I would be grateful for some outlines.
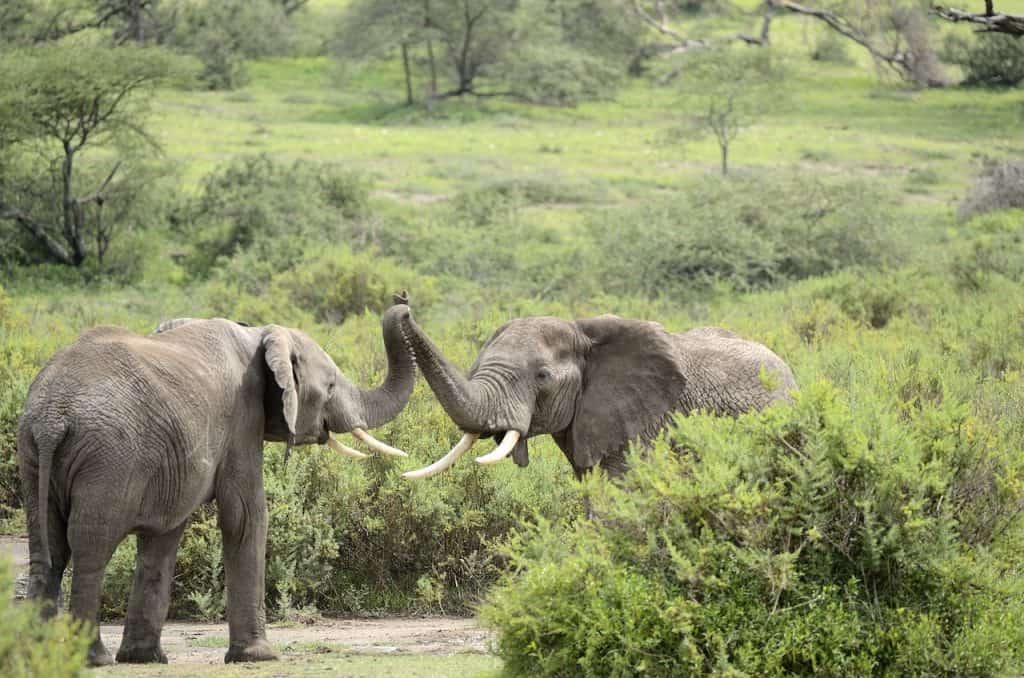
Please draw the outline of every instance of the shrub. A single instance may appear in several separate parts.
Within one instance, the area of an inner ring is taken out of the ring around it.
[[[198,79],[207,89],[233,89],[244,85],[249,81],[244,59],[286,54],[292,39],[291,27],[278,3],[267,0],[204,0],[199,2],[177,3],[168,10],[167,24],[173,26],[164,39],[171,45],[196,56],[204,65]]]
[[[904,292],[905,280],[891,274],[870,274],[845,272],[827,278],[816,296],[834,301],[846,316],[858,323],[874,329],[885,327],[892,318],[900,313],[906,304]]]
[[[698,416],[678,418],[677,426],[617,484],[596,477],[586,484],[596,519],[568,527],[544,519],[516,533],[503,547],[511,566],[481,612],[498,631],[498,650],[509,672],[518,675],[670,675],[907,674],[987,675],[1018,672],[1024,661],[1024,595],[1018,511],[1024,495],[1019,457],[955,398],[926,402],[890,391],[853,409],[833,386],[822,382],[806,384],[794,405],[733,419]]]
[[[208,276],[211,270],[237,254],[252,251],[257,268],[243,267],[251,289],[253,279],[264,283],[272,273],[290,268],[300,257],[311,242],[342,242],[353,237],[354,231],[349,220],[366,213],[369,190],[368,182],[360,174],[343,172],[333,167],[300,162],[288,166],[261,155],[238,159],[205,177],[199,196],[181,207],[176,216],[176,227],[194,246],[184,263],[195,276]]]
[[[786,281],[821,275],[850,266],[882,267],[897,255],[885,210],[886,194],[874,185],[855,182],[829,186],[798,175],[782,177],[734,177],[728,181],[709,178],[671,198],[637,208],[601,212],[588,224],[594,244],[592,267],[601,273],[604,289],[618,294],[669,295],[683,299],[706,295],[721,283],[740,291],[772,287]]]
[[[317,322],[339,324],[348,317],[368,310],[378,315],[392,304],[392,294],[399,289],[414,289],[416,308],[427,307],[437,299],[433,279],[412,273],[391,259],[383,257],[371,250],[355,254],[343,248],[333,248],[327,256],[323,255],[287,274],[275,277],[271,287],[274,294],[279,294],[300,308],[312,314]]]
[[[958,207],[957,216],[961,221],[965,221],[977,215],[1008,208],[1024,208],[1024,161],[1011,160],[1003,161],[987,160],[969,192]]]
[[[965,75],[965,83],[970,85],[1015,87],[1024,79],[1024,45],[1016,37],[994,33],[969,41],[957,34],[952,34],[947,37],[944,47],[944,55],[946,59],[961,66]]]
[[[582,101],[609,98],[618,90],[625,75],[624,68],[610,60],[581,51],[574,47],[549,40],[535,44],[528,44],[522,48],[514,61],[510,62],[506,76],[517,96],[535,103],[563,106],[574,106]]]
[[[830,63],[843,64],[850,64],[854,61],[848,51],[847,41],[832,30],[827,30],[820,33],[810,54],[812,60]]]
[[[60,616],[45,622],[41,621],[38,608],[27,602],[14,602],[14,572],[6,555],[0,555],[0,673],[8,678],[34,678],[38,676],[52,676],[57,677],[86,675],[85,662],[91,637],[82,626],[67,616]]]

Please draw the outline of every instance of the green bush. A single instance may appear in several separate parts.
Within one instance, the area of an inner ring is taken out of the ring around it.
[[[596,519],[566,527],[544,519],[518,532],[503,548],[512,566],[481,612],[498,631],[498,650],[509,672],[518,675],[690,675],[697,674],[774,675],[827,673],[831,675],[992,675],[1018,672],[1024,661],[1024,580],[1007,574],[1021,569],[1018,508],[1024,496],[1021,459],[955,398],[926,403],[896,388],[852,409],[843,394],[825,382],[805,383],[795,405],[739,418],[687,417],[617,484],[598,478],[587,483]]]
[[[267,281],[272,273],[292,267],[311,244],[340,243],[354,239],[359,233],[351,220],[366,214],[370,185],[362,175],[328,166],[299,162],[288,165],[261,155],[239,158],[207,176],[197,197],[181,207],[175,216],[176,228],[193,247],[184,264],[194,275],[204,277],[237,254],[251,253],[251,259],[239,267],[249,280]]]
[[[313,315],[317,322],[339,324],[347,317],[368,311],[379,314],[392,304],[392,293],[402,289],[414,289],[416,308],[428,308],[436,299],[435,283],[431,278],[414,274],[391,259],[383,257],[371,250],[355,254],[343,248],[333,248],[328,256],[321,255],[311,263],[287,274],[276,276],[271,286],[272,294],[286,298],[292,303]]]
[[[169,14],[163,20],[171,28],[163,39],[170,45],[197,57],[202,64],[199,80],[208,89],[233,89],[244,85],[249,81],[244,59],[286,54],[293,39],[290,25],[279,4],[270,0],[202,0],[198,2],[168,3],[170,7],[160,7],[157,11]]]
[[[958,34],[948,36],[944,45],[944,56],[948,61],[960,65],[964,72],[965,84],[985,86],[1005,86],[1014,87],[1024,80],[1024,45],[1016,37],[997,33],[992,33],[969,41]]]
[[[85,662],[91,637],[84,628],[68,616],[63,615],[46,622],[41,621],[38,607],[27,602],[14,601],[14,572],[6,555],[0,555],[0,673],[8,678],[35,678],[39,676],[68,677],[86,675]]]
[[[625,72],[621,65],[611,60],[581,51],[577,47],[550,41],[526,44],[519,52],[516,59],[509,64],[506,76],[517,97],[536,103],[563,106],[574,106],[582,101],[612,98],[624,80]]]
[[[757,175],[723,180],[708,178],[674,197],[637,208],[601,212],[589,224],[594,246],[592,268],[600,273],[604,289],[613,293],[651,296],[668,295],[686,299],[706,296],[722,283],[739,292],[773,287],[785,281],[820,276],[849,266],[884,267],[899,256],[885,207],[889,200],[879,186],[858,182],[829,185],[801,175],[772,176]]]
[[[825,30],[819,34],[809,56],[815,61],[847,65],[855,62],[848,52],[848,41],[832,30]]]

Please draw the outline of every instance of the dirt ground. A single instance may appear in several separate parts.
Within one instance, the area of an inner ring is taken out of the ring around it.
[[[268,640],[283,652],[292,653],[339,651],[355,653],[386,654],[452,655],[463,653],[488,653],[491,634],[471,618],[449,617],[383,617],[379,618],[323,618],[310,625],[290,623],[271,624],[268,630]],[[162,638],[162,647],[172,664],[222,664],[227,645],[228,633],[227,623],[203,623],[171,621],[165,625]],[[17,576],[16,595],[22,595],[28,566],[28,546],[26,538],[0,535],[0,553],[12,558]],[[101,636],[108,649],[115,653],[121,641],[122,625],[118,623],[101,625]]]

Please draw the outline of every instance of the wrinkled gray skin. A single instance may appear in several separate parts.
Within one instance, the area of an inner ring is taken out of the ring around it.
[[[321,347],[301,331],[277,326],[247,327],[224,319],[167,321],[153,335],[141,336],[117,327],[96,327],[49,360],[31,386],[18,430],[18,450],[30,539],[30,597],[46,599],[49,615],[56,610],[62,575],[73,558],[70,610],[76,618],[97,624],[103,570],[119,542],[129,533],[137,534],[138,558],[118,662],[167,662],[159,641],[167,611],[176,552],[188,517],[201,504],[216,499],[223,541],[230,643],[226,662],[276,659],[265,635],[264,578],[267,513],[262,474],[263,441],[290,441],[296,445],[326,442],[329,433],[373,428],[393,419],[408,402],[416,372],[397,320],[409,307],[397,304],[383,315],[383,331],[389,366],[385,382],[374,390],[361,390],[346,379]],[[93,666],[112,663],[97,631],[88,654]]]
[[[512,429],[524,435],[511,455],[518,466],[528,465],[527,437],[550,433],[579,477],[599,465],[613,477],[627,470],[625,455],[631,441],[649,442],[675,413],[702,409],[722,415],[735,415],[787,399],[796,385],[791,369],[767,347],[718,328],[701,328],[678,334],[667,333],[660,324],[608,315],[573,322],[551,317],[530,317],[508,321],[486,342],[466,379],[441,353],[407,312],[402,326],[415,354],[418,366],[451,419],[465,431],[499,438]]]

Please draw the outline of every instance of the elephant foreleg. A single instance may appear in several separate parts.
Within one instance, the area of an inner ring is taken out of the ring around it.
[[[160,646],[162,627],[166,619],[170,598],[170,592],[177,551],[185,528],[184,523],[170,532],[158,535],[138,535],[137,540],[138,548],[134,582],[128,605],[124,634],[117,658],[118,663],[167,663],[167,658]]]
[[[264,600],[265,588],[265,555],[268,524],[266,501],[262,485],[262,478],[258,477],[251,487],[243,489],[233,484],[218,489],[217,496],[220,526],[222,531],[227,592],[227,609],[230,643],[224,662],[259,661],[277,659],[277,654],[266,639],[266,620]]]

